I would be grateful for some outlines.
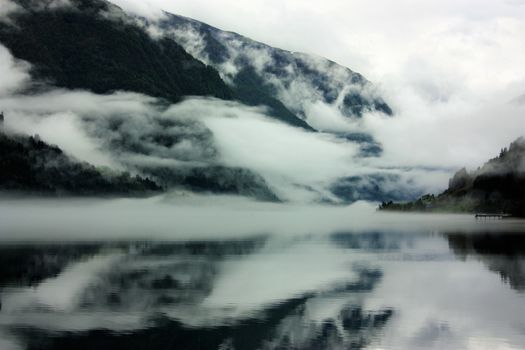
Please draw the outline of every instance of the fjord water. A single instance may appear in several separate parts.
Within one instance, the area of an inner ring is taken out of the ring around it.
[[[163,197],[142,200],[86,201],[14,200],[0,204],[0,349],[422,349],[524,349],[525,343],[525,222],[518,219],[483,221],[468,215],[383,214],[375,212],[373,204],[361,203],[343,207],[263,204],[225,197],[173,199]]]

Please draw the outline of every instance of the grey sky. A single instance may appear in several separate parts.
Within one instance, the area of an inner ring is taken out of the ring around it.
[[[148,0],[140,3],[130,0],[111,0],[128,10],[152,17],[158,16],[161,8],[198,19],[226,30],[232,30],[277,47],[325,56],[362,73],[375,83],[395,112],[394,118],[372,113],[350,123],[353,129],[370,133],[384,145],[384,155],[379,158],[343,161],[340,154],[355,154],[354,147],[343,147],[332,139],[302,134],[298,131],[265,119],[263,113],[251,113],[240,106],[234,106],[237,115],[253,114],[253,118],[222,118],[219,114],[233,107],[218,108],[212,101],[189,101],[178,108],[191,108],[207,118],[201,118],[213,132],[222,155],[221,162],[234,166],[250,168],[272,180],[275,187],[289,188],[288,183],[307,183],[311,188],[322,187],[333,177],[396,168],[410,168],[406,175],[417,179],[417,186],[435,192],[446,187],[448,177],[459,167],[475,168],[498,154],[500,149],[525,133],[525,101],[516,97],[525,95],[525,1],[428,1],[424,3],[408,0],[380,0],[369,6],[363,1],[346,1],[326,0],[321,6],[310,0],[292,0],[285,3],[273,0],[242,2],[226,0],[219,4],[206,0],[176,1]],[[38,133],[48,142],[55,143],[79,158],[96,164],[111,165],[112,160],[100,152],[78,122],[84,114],[93,111],[124,111],[135,114],[151,114],[148,97],[122,93],[109,97],[78,91],[55,91],[39,96],[12,96],[13,92],[28,83],[28,65],[14,59],[4,47],[0,46],[0,75],[6,77],[0,84],[0,106],[5,110],[18,110],[17,118],[8,121],[23,130]],[[330,107],[314,109],[317,123],[331,123]],[[247,139],[228,137],[233,129],[242,130]],[[278,143],[269,145],[263,141],[271,134]],[[428,172],[428,168],[442,168],[441,172]],[[47,120],[36,122],[44,113]],[[302,197],[294,192],[289,197]],[[308,174],[310,178],[301,178],[302,174]]]
[[[231,30],[260,41],[285,49],[321,55],[362,73],[380,87],[398,115],[392,120],[380,119],[376,116],[367,116],[362,123],[385,144],[386,154],[382,160],[393,164],[445,166],[477,166],[518,136],[525,134],[525,105],[508,102],[525,93],[525,0],[396,0],[377,0],[372,2],[363,0],[326,0],[322,2],[310,0],[225,0],[220,2],[209,0],[148,0],[140,3],[130,0],[111,0],[126,9],[151,16],[157,16],[159,8],[206,22],[222,29]]]
[[[515,0],[424,0],[377,0],[372,2],[364,0],[326,0],[321,3],[313,0],[249,0],[245,1],[225,0],[219,2],[210,0],[146,0],[139,3],[132,0],[113,0],[113,2],[126,8],[143,14],[155,15],[158,8],[197,19],[227,30],[231,30],[278,47],[321,55],[332,59],[361,71],[368,75],[385,70],[386,54],[392,66],[402,57],[417,54],[421,39],[438,36],[446,44],[455,38],[475,39],[477,25],[483,24],[494,27],[486,29],[492,33],[498,30],[496,22],[504,19],[505,25],[522,25],[525,18],[525,1]],[[508,28],[510,36],[518,28]]]

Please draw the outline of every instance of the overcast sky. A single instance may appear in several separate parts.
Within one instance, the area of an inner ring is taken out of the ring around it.
[[[356,129],[371,134],[383,145],[384,153],[381,157],[367,159],[365,163],[348,162],[342,170],[341,152],[352,156],[355,147],[344,149],[320,135],[313,137],[266,120],[259,112],[251,112],[241,106],[218,108],[215,102],[197,100],[186,103],[180,108],[191,107],[210,118],[201,118],[214,133],[226,164],[254,169],[268,178],[286,177],[320,184],[332,176],[348,175],[361,171],[410,168],[412,172],[427,172],[416,176],[423,187],[435,192],[446,187],[449,176],[463,166],[474,169],[498,154],[500,150],[525,132],[525,0],[450,0],[438,1],[404,0],[377,0],[372,3],[359,0],[329,0],[319,3],[309,0],[245,0],[224,0],[220,2],[208,0],[111,0],[126,10],[154,18],[161,15],[161,9],[191,17],[226,30],[231,30],[276,47],[324,56],[363,74],[374,83],[395,112],[394,118],[370,112],[356,122]],[[83,130],[75,121],[94,107],[110,111],[123,109],[145,115],[158,113],[150,111],[149,98],[121,93],[112,97],[96,96],[88,92],[59,90],[42,96],[10,96],[29,81],[28,64],[14,59],[7,49],[0,47],[0,105],[4,110],[15,109],[28,118],[17,117],[19,128],[50,137],[48,142],[56,143],[80,159],[104,165],[111,163],[87,137],[81,138]],[[232,109],[244,117],[254,114],[252,119],[231,121],[216,115]],[[242,134],[251,135],[248,140],[229,137],[232,128],[247,129]],[[39,115],[46,111],[53,115],[44,122],[34,123],[35,114]],[[282,142],[268,149],[267,134]],[[319,108],[316,120],[329,119],[329,115]],[[309,174],[314,178],[298,179],[293,174]],[[280,151],[280,147],[292,143],[288,153]],[[310,166],[298,171],[297,163]],[[254,165],[252,153],[259,155]],[[442,170],[428,173],[429,168]],[[4,0],[0,0],[0,5],[9,4]]]
[[[178,14],[194,18],[226,30],[231,30],[272,45],[291,50],[318,54],[335,60],[374,78],[383,78],[384,74],[396,72],[405,63],[424,54],[432,53],[442,59],[454,60],[460,57],[470,61],[496,64],[495,68],[504,70],[506,78],[509,71],[516,67],[507,64],[522,62],[524,41],[523,30],[525,18],[525,0],[377,0],[373,1],[359,0],[326,0],[321,2],[312,0],[224,0],[220,1],[206,0],[145,0],[138,2],[131,0],[111,0],[117,4],[140,13],[155,15],[159,8]],[[514,72],[511,74],[523,76],[523,72]],[[519,56],[512,59],[513,53]]]
[[[518,136],[525,134],[525,106],[512,101],[525,93],[525,0],[325,0],[321,2],[312,0],[222,0],[147,0],[139,3],[131,0],[111,0],[129,11],[155,16],[160,9],[194,18],[226,30],[230,30],[277,47],[324,56],[361,73],[380,87],[398,115],[392,120],[380,120],[376,117],[364,119],[364,123],[386,146],[385,160],[391,159],[394,164],[467,166],[476,167]]]

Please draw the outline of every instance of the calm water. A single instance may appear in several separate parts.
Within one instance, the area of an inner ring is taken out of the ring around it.
[[[81,238],[74,232],[84,232],[85,226],[69,227],[70,234],[58,240],[47,234],[35,242],[34,235],[52,229],[51,221],[41,221],[41,231],[27,224],[36,220],[24,206],[26,220],[15,221],[16,214],[4,208],[0,215],[0,301],[0,349],[113,349],[525,349],[525,221],[477,222],[469,216],[394,216],[357,212],[347,209],[335,214],[325,214],[300,227],[281,219],[291,215],[293,223],[301,218],[300,212],[268,209],[264,216],[268,222],[273,215],[280,224],[275,227],[248,211],[243,213],[265,229],[257,230],[241,225],[248,233],[237,232],[226,234],[230,226],[211,228],[193,232],[194,240],[179,232],[170,237],[151,223],[151,238],[121,237],[101,240],[102,232]],[[96,219],[93,224],[97,231],[105,226],[131,232],[136,223],[122,226],[105,222],[84,207],[84,214]],[[47,214],[68,212],[66,207],[56,207]],[[220,214],[215,223],[224,222],[225,216]],[[287,225],[294,234],[285,234]],[[65,226],[63,221],[57,224],[57,229]],[[332,225],[336,218],[341,225]]]

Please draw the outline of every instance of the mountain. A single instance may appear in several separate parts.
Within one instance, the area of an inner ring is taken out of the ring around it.
[[[307,114],[307,109],[311,103],[320,102],[334,105],[347,117],[360,117],[365,111],[378,111],[389,115],[393,114],[392,110],[379,95],[371,83],[358,73],[322,57],[283,50],[252,40],[236,33],[224,31],[193,19],[166,13],[164,18],[158,24],[162,32],[173,38],[195,57],[216,68],[224,79],[240,97],[242,101],[248,104],[258,104],[275,100],[282,102],[282,107],[302,118]]]
[[[129,170],[150,176],[161,186],[203,192],[237,194],[273,201],[279,199],[268,180],[256,171],[223,162],[212,132],[192,114],[191,118],[162,117],[171,106],[181,105],[193,96],[203,96],[202,101],[214,101],[237,111],[240,119],[247,110],[242,107],[263,106],[265,116],[312,133],[328,133],[338,138],[337,142],[360,145],[359,157],[380,156],[382,145],[366,132],[334,129],[320,123],[324,113],[317,108],[328,108],[344,120],[360,118],[366,111],[393,115],[392,110],[379,94],[377,89],[361,75],[324,58],[277,49],[231,32],[226,32],[189,18],[168,14],[158,21],[150,21],[126,13],[118,7],[104,0],[9,0],[11,10],[0,19],[0,41],[14,58],[29,63],[32,82],[18,95],[36,95],[59,89],[63,91],[88,91],[98,95],[111,96],[116,91],[134,92],[152,98],[146,107],[153,109],[156,116],[143,112],[115,111],[100,118],[89,111],[78,116],[86,132],[102,150],[114,156]],[[376,188],[353,189],[370,181],[342,178],[332,192],[344,201],[353,201],[381,194]],[[308,184],[292,183],[298,188],[308,188]],[[382,198],[401,198],[396,195]]]
[[[0,42],[8,48],[15,57],[32,63],[32,78],[60,87],[71,89],[85,89],[97,93],[106,93],[118,90],[128,90],[166,99],[170,102],[176,102],[186,95],[212,96],[225,99],[232,99],[232,93],[215,70],[189,55],[182,47],[172,40],[167,39],[153,40],[143,29],[139,27],[118,8],[108,2],[97,0],[72,0],[61,6],[45,7],[46,2],[31,0],[12,0],[19,6],[19,10],[10,15],[10,22],[0,21]]]
[[[165,17],[155,24],[161,33],[174,39],[195,57],[216,69],[234,93],[237,99],[248,105],[264,105],[268,107],[271,115],[289,124],[307,129],[329,132],[333,131],[312,121],[308,117],[317,112],[316,107],[320,104],[330,107],[348,118],[359,118],[366,112],[377,112],[388,115],[393,115],[393,111],[380,95],[375,87],[360,74],[327,59],[309,54],[286,51],[250,39],[236,33],[225,31],[186,17],[165,13]],[[379,155],[382,149],[379,144],[368,135],[356,138],[354,133],[346,133],[338,131],[333,134],[363,145],[364,155]]]
[[[143,172],[152,176],[158,181],[167,187],[172,188],[181,187],[188,190],[199,193],[236,194],[257,199],[258,200],[270,202],[279,202],[280,198],[273,192],[263,177],[256,173],[244,168],[219,166],[214,166],[174,169],[170,167],[146,167],[139,167]]]
[[[396,174],[380,173],[375,173],[366,175],[352,176],[339,179],[330,186],[330,190],[332,194],[345,203],[352,203],[359,200],[375,202],[382,201],[406,201],[420,196],[422,192],[416,188],[412,188],[403,182],[400,175]]]
[[[4,132],[0,129],[0,188],[2,192],[48,195],[113,196],[148,196],[159,192],[163,189],[150,179],[138,176],[132,176],[128,173],[117,172],[107,169],[97,168],[87,163],[74,160],[59,148],[45,143],[37,137],[20,135]]]
[[[517,216],[525,216],[525,138],[521,137],[510,144],[509,148],[503,148],[498,156],[490,160],[473,172],[469,172],[464,168],[458,171],[450,180],[447,190],[437,196],[431,195],[426,195],[413,202],[403,203],[388,202],[381,205],[380,210],[422,211],[480,212],[503,213],[510,213]]]
[[[72,0],[63,3],[55,1],[9,0],[18,5],[19,9],[10,14],[10,21],[0,21],[0,42],[8,48],[15,57],[32,63],[32,77],[56,86],[72,89],[86,89],[100,94],[120,90],[133,91],[175,102],[188,95],[211,96],[223,99],[237,99],[248,105],[267,105],[271,111],[270,115],[292,125],[314,130],[304,119],[309,104],[319,102],[335,105],[344,115],[351,117],[360,116],[366,111],[378,111],[391,115],[392,110],[375,91],[373,86],[363,76],[324,58],[272,48],[234,33],[226,32],[194,20],[166,13],[166,19],[157,24],[164,35],[154,39],[138,19],[129,16],[116,6],[102,0]]]

